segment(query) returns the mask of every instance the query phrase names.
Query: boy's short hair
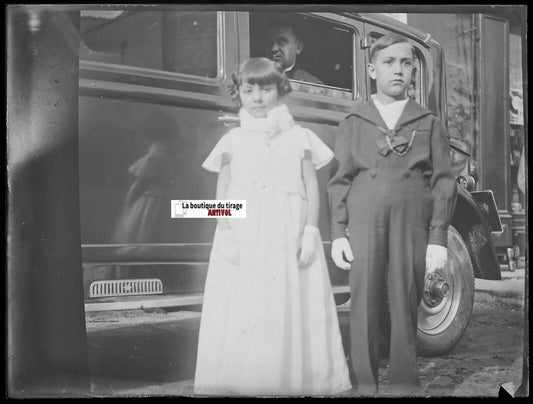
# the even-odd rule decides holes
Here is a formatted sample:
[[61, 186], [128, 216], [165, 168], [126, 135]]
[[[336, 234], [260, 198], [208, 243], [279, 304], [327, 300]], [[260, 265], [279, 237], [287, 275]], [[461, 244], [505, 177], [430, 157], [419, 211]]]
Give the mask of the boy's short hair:
[[399, 43], [408, 43], [411, 47], [414, 60], [416, 58], [415, 49], [407, 39], [403, 36], [396, 34], [390, 33], [381, 37], [375, 41], [372, 45], [370, 49], [370, 60], [372, 63], [374, 62], [378, 52], [392, 45]]
[[232, 77], [232, 83], [229, 85], [231, 98], [240, 106], [239, 88], [243, 83], [256, 84], [261, 86], [274, 84], [277, 86], [279, 98], [292, 91], [289, 80], [283, 71], [279, 63], [273, 61], [267, 58], [261, 57], [259, 58], [250, 58], [242, 63]]

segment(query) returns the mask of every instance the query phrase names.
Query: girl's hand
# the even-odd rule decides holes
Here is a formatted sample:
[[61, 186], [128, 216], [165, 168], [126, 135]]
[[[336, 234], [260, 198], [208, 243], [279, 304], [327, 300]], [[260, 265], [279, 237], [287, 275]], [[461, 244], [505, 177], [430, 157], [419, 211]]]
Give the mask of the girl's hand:
[[320, 236], [320, 233], [318, 227], [311, 225], [305, 225], [304, 229], [301, 242], [301, 246], [299, 256], [299, 264], [303, 266], [309, 265], [314, 257], [317, 243], [316, 242], [316, 238]]
[[447, 261], [447, 248], [443, 246], [432, 244], [428, 244], [426, 252], [426, 275], [434, 272], [443, 268]]
[[333, 240], [332, 245], [331, 255], [334, 262], [336, 266], [344, 270], [351, 270], [351, 263], [354, 258], [352, 250], [349, 242], [347, 238], [341, 237]]

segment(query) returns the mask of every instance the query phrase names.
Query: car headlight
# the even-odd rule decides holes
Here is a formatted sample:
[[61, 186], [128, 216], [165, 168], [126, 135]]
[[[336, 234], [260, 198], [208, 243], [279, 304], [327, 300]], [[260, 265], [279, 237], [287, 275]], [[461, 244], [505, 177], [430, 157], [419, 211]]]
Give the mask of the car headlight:
[[467, 176], [459, 175], [456, 180], [457, 183], [468, 191], [472, 191], [475, 187], [476, 183], [474, 178], [472, 176], [468, 175]]

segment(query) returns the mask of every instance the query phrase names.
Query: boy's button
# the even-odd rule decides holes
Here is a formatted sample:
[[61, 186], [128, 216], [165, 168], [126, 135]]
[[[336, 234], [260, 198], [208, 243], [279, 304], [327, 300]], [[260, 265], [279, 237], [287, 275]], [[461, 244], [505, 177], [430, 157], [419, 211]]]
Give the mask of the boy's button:
[[369, 173], [372, 177], [375, 177], [377, 174], [377, 170], [375, 169], [371, 169], [370, 168]]
[[406, 178], [409, 178], [411, 176], [411, 172], [407, 171], [408, 172], [405, 172], [403, 176]]

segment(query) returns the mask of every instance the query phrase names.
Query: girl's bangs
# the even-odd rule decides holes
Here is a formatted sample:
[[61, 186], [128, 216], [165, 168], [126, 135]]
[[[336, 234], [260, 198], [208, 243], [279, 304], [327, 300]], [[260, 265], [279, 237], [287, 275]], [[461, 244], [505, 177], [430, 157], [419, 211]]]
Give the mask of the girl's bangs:
[[249, 65], [242, 71], [241, 78], [241, 83], [247, 83], [252, 85], [256, 84], [260, 86], [276, 84], [280, 82], [282, 78], [279, 72], [274, 69], [268, 64], [258, 64], [260, 63], [251, 66]]

